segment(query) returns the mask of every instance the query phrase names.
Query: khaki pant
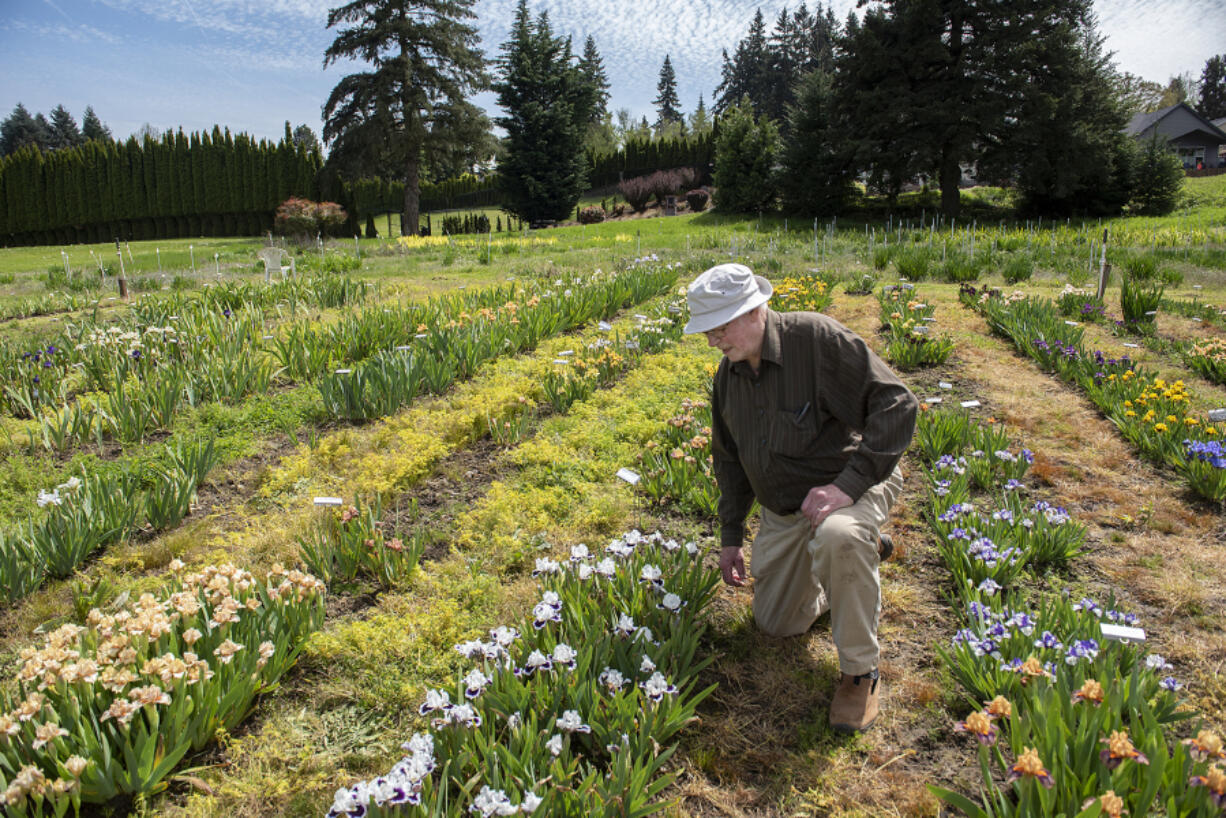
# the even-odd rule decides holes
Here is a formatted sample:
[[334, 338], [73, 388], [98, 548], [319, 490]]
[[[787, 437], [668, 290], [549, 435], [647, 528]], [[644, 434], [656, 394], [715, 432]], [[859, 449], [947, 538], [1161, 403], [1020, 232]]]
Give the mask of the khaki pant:
[[830, 609], [832, 637], [838, 650], [841, 672], [853, 675], [865, 674], [878, 666], [879, 649], [876, 635], [881, 606], [877, 536], [901, 490], [903, 478], [897, 467], [887, 480], [870, 488], [855, 504], [830, 514], [815, 531], [801, 512], [783, 517], [762, 507], [760, 528], [752, 546], [751, 569], [754, 580], [753, 612], [759, 628], [772, 636], [789, 636], [804, 633], [825, 610]]

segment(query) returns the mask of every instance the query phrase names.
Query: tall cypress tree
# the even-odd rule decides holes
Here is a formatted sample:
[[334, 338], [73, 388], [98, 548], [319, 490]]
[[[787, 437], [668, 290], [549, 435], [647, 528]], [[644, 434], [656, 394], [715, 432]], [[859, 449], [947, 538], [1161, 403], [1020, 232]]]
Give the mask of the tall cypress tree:
[[1198, 109], [1202, 116], [1212, 120], [1226, 116], [1226, 54], [1213, 56], [1206, 61], [1200, 80], [1200, 101]]
[[503, 44], [499, 61], [500, 78], [494, 85], [499, 104], [508, 114], [495, 121], [506, 130], [505, 155], [498, 169], [505, 209], [526, 221], [566, 219], [573, 210], [586, 183], [586, 158], [582, 151], [586, 113], [582, 107], [585, 81], [572, 61], [568, 41], [554, 36], [546, 13], [532, 21], [526, 0], [519, 0], [509, 40]]

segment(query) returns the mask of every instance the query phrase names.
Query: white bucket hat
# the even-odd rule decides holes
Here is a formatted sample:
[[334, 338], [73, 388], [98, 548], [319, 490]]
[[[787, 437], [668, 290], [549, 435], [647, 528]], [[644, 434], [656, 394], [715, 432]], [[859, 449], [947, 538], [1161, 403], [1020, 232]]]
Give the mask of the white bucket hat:
[[688, 286], [687, 297], [691, 317], [683, 332], [687, 334], [706, 332], [721, 326], [767, 302], [774, 291], [768, 279], [756, 275], [744, 264], [728, 263], [715, 266], [703, 272]]

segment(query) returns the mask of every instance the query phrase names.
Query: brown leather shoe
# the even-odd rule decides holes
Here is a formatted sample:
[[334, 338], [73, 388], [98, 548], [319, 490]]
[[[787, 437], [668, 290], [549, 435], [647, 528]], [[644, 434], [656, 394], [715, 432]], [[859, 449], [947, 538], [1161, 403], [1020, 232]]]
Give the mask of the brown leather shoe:
[[878, 539], [878, 546], [879, 562], [886, 562], [890, 557], [894, 550], [894, 544], [891, 536], [887, 534], [879, 534]]
[[831, 727], [837, 732], [852, 733], [866, 730], [874, 723], [879, 711], [879, 672], [875, 669], [869, 673], [858, 676], [842, 674], [840, 683], [834, 694], [830, 707], [829, 715]]

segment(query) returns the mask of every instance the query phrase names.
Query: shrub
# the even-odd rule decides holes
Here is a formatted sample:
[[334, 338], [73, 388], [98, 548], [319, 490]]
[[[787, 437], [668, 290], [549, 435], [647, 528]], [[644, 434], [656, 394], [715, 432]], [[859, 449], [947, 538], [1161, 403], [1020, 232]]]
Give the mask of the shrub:
[[643, 213], [654, 192], [647, 177], [636, 177], [619, 182], [618, 190], [635, 213]]
[[315, 202], [304, 198], [290, 197], [277, 208], [275, 222], [279, 234], [295, 237], [302, 241], [309, 240], [314, 233], [328, 234], [343, 225], [347, 218], [346, 212], [340, 205], [333, 202]]
[[680, 187], [679, 179], [674, 171], [656, 171], [647, 177], [647, 183], [659, 206], [663, 206], [665, 198], [670, 195], [675, 195]]
[[677, 191], [687, 191], [692, 189], [698, 187], [700, 180], [700, 175], [693, 167], [681, 167], [672, 171], [677, 180]]
[[1026, 255], [1015, 255], [1010, 258], [1002, 270], [1004, 281], [1008, 284], [1016, 284], [1030, 279], [1033, 274], [1033, 261]]
[[1184, 182], [1185, 175], [1179, 158], [1172, 153], [1165, 141], [1160, 139], [1156, 131], [1154, 135], [1137, 153], [1134, 169], [1133, 192], [1130, 209], [1134, 213], [1150, 215], [1165, 215], [1173, 211], [1177, 206]]
[[605, 212], [603, 208], [599, 206], [590, 206], [580, 210], [578, 214], [577, 219], [580, 224], [593, 224], [603, 222], [605, 218]]
[[705, 210], [708, 204], [710, 196], [706, 190], [702, 189], [694, 189], [688, 191], [685, 196], [687, 204], [692, 212], [701, 212]]

